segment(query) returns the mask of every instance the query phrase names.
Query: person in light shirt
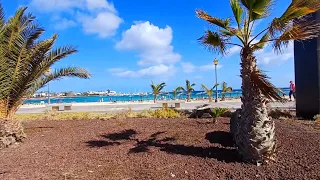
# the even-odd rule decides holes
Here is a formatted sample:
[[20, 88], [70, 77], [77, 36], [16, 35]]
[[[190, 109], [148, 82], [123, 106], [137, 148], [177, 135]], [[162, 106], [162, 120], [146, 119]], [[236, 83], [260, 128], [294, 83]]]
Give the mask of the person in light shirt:
[[294, 99], [296, 98], [295, 91], [295, 85], [292, 80], [291, 82], [290, 80], [290, 89], [289, 96], [290, 102], [292, 99], [292, 95]]

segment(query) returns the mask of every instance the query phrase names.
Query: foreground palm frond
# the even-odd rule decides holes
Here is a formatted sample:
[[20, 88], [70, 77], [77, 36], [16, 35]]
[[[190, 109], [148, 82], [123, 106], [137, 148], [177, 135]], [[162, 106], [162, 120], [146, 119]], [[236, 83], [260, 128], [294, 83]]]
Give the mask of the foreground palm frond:
[[66, 57], [77, 52], [76, 48], [72, 46], [66, 46], [53, 49], [55, 43], [58, 35], [53, 35], [51, 38], [43, 40], [39, 40], [44, 31], [35, 21], [36, 18], [31, 14], [26, 14], [25, 12], [27, 8], [23, 7], [17, 10], [15, 14], [7, 22], [5, 19], [2, 7], [0, 5], [0, 88], [0, 117], [5, 118], [11, 118], [21, 104], [32, 95], [40, 88], [44, 87], [47, 83], [54, 80], [58, 80], [65, 76], [72, 77], [77, 77], [86, 79], [90, 77], [90, 73], [86, 70], [80, 68], [72, 67], [62, 68], [53, 72], [47, 76], [44, 75], [52, 65]]

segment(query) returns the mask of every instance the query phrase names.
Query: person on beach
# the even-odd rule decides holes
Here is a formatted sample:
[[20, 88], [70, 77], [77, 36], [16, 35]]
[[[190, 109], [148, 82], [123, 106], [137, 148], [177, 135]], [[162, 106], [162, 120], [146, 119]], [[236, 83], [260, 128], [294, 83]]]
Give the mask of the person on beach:
[[295, 85], [292, 80], [291, 82], [290, 80], [290, 87], [289, 98], [291, 102], [292, 98], [291, 98], [293, 95], [294, 99], [296, 98], [295, 91]]

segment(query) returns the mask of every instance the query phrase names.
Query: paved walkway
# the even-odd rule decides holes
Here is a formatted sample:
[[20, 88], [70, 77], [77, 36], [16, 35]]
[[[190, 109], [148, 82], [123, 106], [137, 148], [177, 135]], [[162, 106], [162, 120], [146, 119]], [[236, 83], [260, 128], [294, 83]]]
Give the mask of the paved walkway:
[[[147, 103], [140, 104], [136, 103], [138, 104], [106, 104], [102, 105], [98, 104], [92, 105], [81, 105], [73, 104], [72, 106], [72, 110], [70, 111], [64, 111], [67, 112], [111, 112], [124, 110], [129, 108], [134, 111], [141, 111], [147, 109], [154, 109], [161, 108], [161, 103], [155, 103], [157, 104], [151, 103], [147, 104]], [[44, 106], [35, 107], [29, 108], [31, 107], [22, 107], [16, 112], [20, 114], [25, 113], [44, 113], [48, 108], [43, 105]], [[216, 103], [211, 103], [213, 107], [221, 107], [225, 108], [236, 109], [241, 107], [241, 102], [220, 102]], [[210, 104], [207, 102], [191, 102], [189, 103], [181, 103], [181, 109], [187, 110], [191, 110], [196, 108], [196, 106], [197, 106], [205, 104]], [[272, 103], [271, 106], [274, 107], [290, 109], [295, 109], [295, 102], [288, 102], [284, 104], [280, 103]], [[169, 108], [172, 105], [174, 108], [174, 102], [168, 104]]]

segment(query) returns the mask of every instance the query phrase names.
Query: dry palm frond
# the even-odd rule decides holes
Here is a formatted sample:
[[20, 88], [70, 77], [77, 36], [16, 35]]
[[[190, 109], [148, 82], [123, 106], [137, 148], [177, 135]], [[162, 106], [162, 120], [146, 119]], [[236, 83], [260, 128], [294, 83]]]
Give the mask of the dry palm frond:
[[224, 55], [226, 54], [226, 48], [227, 50], [226, 44], [228, 41], [228, 39], [224, 38], [225, 37], [216, 32], [213, 32], [209, 30], [205, 33], [206, 34], [197, 40], [206, 48], [211, 51], [217, 52], [218, 53]]
[[286, 101], [279, 95], [279, 91], [269, 80], [270, 78], [260, 70], [254, 70], [256, 71], [252, 71], [250, 75], [250, 78], [253, 84], [253, 88], [260, 91], [267, 99], [274, 100], [282, 102]]
[[277, 18], [274, 19], [271, 24], [269, 28], [269, 31], [272, 37], [277, 37], [277, 34], [281, 33], [287, 30], [288, 26], [290, 26], [290, 24], [292, 24], [294, 19], [302, 18], [305, 16], [315, 12], [319, 10], [320, 8], [320, 1], [318, 0], [293, 0], [289, 7], [288, 8], [281, 17]]
[[293, 22], [293, 24], [288, 25], [288, 26], [284, 32], [274, 41], [274, 46], [275, 50], [281, 52], [281, 47], [283, 46], [287, 46], [291, 40], [306, 40], [318, 37], [320, 34], [320, 23], [317, 23], [314, 21], [306, 19], [302, 18], [304, 19], [299, 19]]
[[229, 18], [225, 19], [222, 19], [214, 17], [211, 16], [204, 11], [199, 9], [200, 10], [196, 10], [196, 13], [197, 17], [206, 21], [213, 25], [215, 25], [221, 28], [228, 29], [230, 25], [230, 20]]

